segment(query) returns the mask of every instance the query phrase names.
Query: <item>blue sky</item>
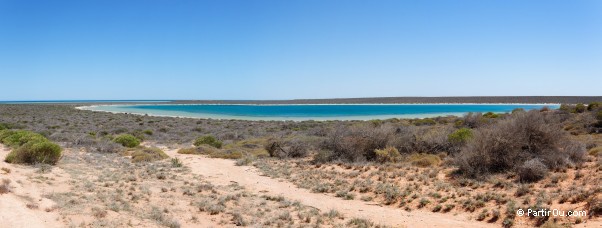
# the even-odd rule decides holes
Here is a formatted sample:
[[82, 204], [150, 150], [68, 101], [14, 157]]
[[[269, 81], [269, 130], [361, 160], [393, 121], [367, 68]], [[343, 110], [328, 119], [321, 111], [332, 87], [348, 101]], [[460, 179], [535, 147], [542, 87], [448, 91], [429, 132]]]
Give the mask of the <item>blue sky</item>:
[[488, 1], [399, 1], [309, 0], [263, 1], [257, 0], [163, 1], [48, 1], [0, 0], [0, 100], [109, 99], [278, 99], [401, 96], [592, 95], [602, 95], [602, 1], [556, 1], [552, 0]]

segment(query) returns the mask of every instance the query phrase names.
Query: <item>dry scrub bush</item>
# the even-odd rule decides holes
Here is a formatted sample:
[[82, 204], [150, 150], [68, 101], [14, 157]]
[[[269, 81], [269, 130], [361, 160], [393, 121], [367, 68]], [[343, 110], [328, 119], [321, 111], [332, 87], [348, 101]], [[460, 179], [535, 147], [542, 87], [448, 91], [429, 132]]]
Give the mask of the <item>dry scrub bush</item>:
[[532, 111], [524, 113], [517, 113], [487, 127], [477, 130], [473, 138], [455, 158], [455, 163], [459, 168], [460, 173], [473, 178], [481, 178], [492, 173], [498, 173], [516, 170], [525, 161], [536, 158], [540, 160], [548, 169], [555, 169], [583, 162], [585, 154], [585, 148], [583, 144], [571, 141], [568, 137], [568, 133], [562, 130], [557, 119], [553, 116], [537, 111]]
[[454, 131], [454, 128], [448, 125], [438, 125], [436, 126], [402, 126], [397, 128], [391, 136], [387, 144], [393, 146], [398, 149], [399, 152], [403, 154], [420, 153], [427, 153], [434, 154], [442, 152], [447, 152], [451, 150], [453, 145], [448, 139], [448, 135]]
[[2, 183], [0, 185], [0, 194], [5, 194], [10, 192], [10, 186], [11, 180], [9, 179], [2, 179]]
[[529, 160], [525, 162], [518, 168], [517, 173], [521, 182], [533, 182], [538, 181], [542, 179], [547, 175], [548, 169], [545, 164], [542, 163], [539, 159], [535, 158]]
[[97, 152], [106, 153], [116, 153], [120, 151], [121, 149], [121, 147], [116, 143], [112, 141], [104, 139], [102, 139], [98, 141], [96, 145], [96, 150]]
[[598, 216], [602, 216], [602, 201], [601, 197], [595, 194], [591, 196], [590, 196], [587, 201], [586, 206], [589, 212], [589, 216], [592, 217]]
[[406, 160], [409, 162], [413, 165], [421, 167], [427, 167], [434, 166], [438, 165], [441, 161], [441, 159], [439, 156], [431, 154], [411, 154]]
[[128, 155], [132, 156], [132, 162], [150, 162], [160, 160], [162, 160], [169, 157], [168, 155], [164, 153], [161, 149], [154, 147], [151, 148], [147, 147], [136, 147], [138, 148], [131, 149], [127, 151], [126, 150], [126, 155]]
[[374, 160], [376, 156], [375, 150], [385, 148], [389, 140], [395, 131], [392, 127], [385, 125], [375, 127], [374, 125], [368, 123], [364, 123], [349, 127], [340, 125], [336, 127], [329, 135], [323, 144], [323, 149], [329, 150], [333, 152], [332, 158], [355, 162], [356, 161]]
[[306, 157], [309, 152], [310, 143], [306, 142], [300, 138], [294, 138], [291, 140], [286, 140], [274, 138], [269, 138], [263, 148], [269, 153], [270, 157], [285, 158], [293, 158]]
[[401, 156], [398, 150], [394, 147], [389, 146], [383, 149], [376, 149], [375, 152], [376, 156], [376, 160], [381, 163], [390, 162], [397, 162], [401, 160]]

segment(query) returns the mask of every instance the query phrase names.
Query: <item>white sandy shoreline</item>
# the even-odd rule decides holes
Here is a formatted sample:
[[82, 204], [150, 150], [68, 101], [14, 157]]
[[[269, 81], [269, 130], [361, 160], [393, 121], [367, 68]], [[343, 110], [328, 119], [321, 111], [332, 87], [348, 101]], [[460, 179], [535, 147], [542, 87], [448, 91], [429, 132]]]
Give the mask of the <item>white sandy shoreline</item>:
[[[254, 106], [289, 106], [289, 104], [270, 104], [266, 105], [260, 104], [109, 104], [105, 105], [97, 105], [79, 106], [75, 109], [83, 110], [103, 112], [113, 113], [155, 116], [160, 117], [188, 118], [195, 119], [237, 120], [258, 121], [343, 121], [361, 121], [377, 119], [388, 119], [395, 118], [404, 119], [427, 118], [449, 116], [460, 116], [465, 114], [465, 112], [436, 113], [432, 114], [408, 114], [386, 115], [349, 116], [329, 117], [271, 117], [249, 116], [226, 115], [206, 114], [187, 115], [169, 114], [161, 114], [131, 110], [122, 111], [112, 110], [103, 110], [97, 108], [104, 107], [126, 106], [149, 105], [231, 105]], [[309, 106], [320, 105], [442, 105], [442, 103], [430, 103], [426, 104], [293, 104], [296, 105], [305, 105]], [[560, 104], [509, 104], [505, 103], [501, 104], [495, 104], [465, 103], [463, 104], [453, 103], [443, 105], [522, 105], [557, 106]], [[180, 112], [178, 111], [165, 111], [168, 112]], [[505, 113], [503, 112], [494, 112], [497, 113]]]

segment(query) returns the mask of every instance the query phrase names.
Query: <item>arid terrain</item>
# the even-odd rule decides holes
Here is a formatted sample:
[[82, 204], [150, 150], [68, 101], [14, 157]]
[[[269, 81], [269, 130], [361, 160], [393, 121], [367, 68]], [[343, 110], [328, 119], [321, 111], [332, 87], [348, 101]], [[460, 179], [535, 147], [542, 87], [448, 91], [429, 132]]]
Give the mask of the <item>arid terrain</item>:
[[[24, 150], [1, 135], [23, 131], [34, 132], [59, 145], [63, 152], [55, 164], [19, 162], [18, 158], [0, 163], [0, 227], [360, 227], [601, 227], [602, 199], [602, 133], [602, 120], [598, 119], [599, 105], [565, 105], [559, 110], [518, 111], [507, 114], [470, 114], [463, 117], [446, 117], [423, 119], [398, 119], [363, 121], [266, 121], [208, 120], [115, 114], [78, 110], [72, 105], [30, 104], [26, 105], [0, 105], [1, 158]], [[555, 209], [565, 211], [588, 211], [585, 216], [516, 216], [517, 209]]]

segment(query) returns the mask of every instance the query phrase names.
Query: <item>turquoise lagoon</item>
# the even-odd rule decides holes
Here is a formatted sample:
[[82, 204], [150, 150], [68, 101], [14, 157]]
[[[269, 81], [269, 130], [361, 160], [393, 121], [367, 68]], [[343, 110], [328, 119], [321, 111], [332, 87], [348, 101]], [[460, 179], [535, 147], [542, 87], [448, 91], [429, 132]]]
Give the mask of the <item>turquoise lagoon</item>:
[[401, 118], [421, 118], [452, 115], [460, 116], [470, 112], [488, 112], [501, 113], [510, 112], [518, 107], [526, 110], [539, 109], [546, 107], [555, 109], [560, 106], [556, 104], [351, 104], [283, 105], [239, 105], [199, 104], [190, 105], [172, 104], [140, 104], [138, 105], [105, 105], [80, 107], [80, 109], [118, 113], [127, 113], [157, 116], [170, 116], [200, 118], [225, 119], [256, 120], [292, 120], [296, 121], [311, 120], [359, 120]]

